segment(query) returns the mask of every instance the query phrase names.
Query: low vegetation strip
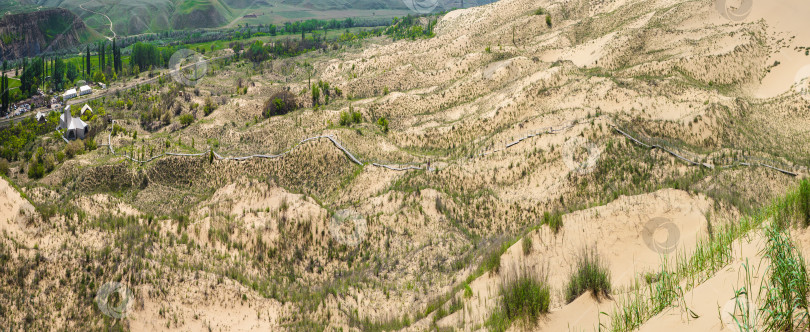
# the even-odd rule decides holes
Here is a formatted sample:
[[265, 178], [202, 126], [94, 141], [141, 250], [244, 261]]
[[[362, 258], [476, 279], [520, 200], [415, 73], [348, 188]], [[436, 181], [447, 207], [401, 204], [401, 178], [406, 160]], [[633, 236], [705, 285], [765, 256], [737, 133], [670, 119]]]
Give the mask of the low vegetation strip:
[[613, 125], [614, 129], [619, 133], [637, 144], [649, 148], [658, 148], [687, 163], [691, 166], [696, 166], [705, 167], [710, 169], [717, 168], [731, 168], [741, 166], [747, 166], [751, 167], [758, 166], [764, 167], [775, 170], [784, 174], [795, 177], [799, 175], [797, 172], [787, 170], [771, 165], [760, 162], [752, 162], [737, 160], [728, 165], [713, 165], [706, 163], [701, 163], [687, 158], [674, 151], [671, 150], [658, 144], [648, 144], [643, 142], [617, 127], [618, 126]]
[[[147, 163], [162, 157], [171, 156], [196, 157], [212, 154], [218, 160], [242, 161], [255, 158], [270, 159], [275, 159], [283, 157], [299, 146], [308, 142], [320, 139], [328, 139], [339, 149], [353, 162], [361, 166], [368, 164], [377, 167], [385, 168], [390, 170], [397, 171], [421, 170], [425, 168], [420, 166], [398, 167], [377, 163], [363, 163], [339, 142], [334, 135], [322, 135], [306, 138], [299, 142], [291, 148], [279, 154], [257, 154], [253, 155], [236, 157], [230, 156], [223, 156], [209, 148], [206, 152], [196, 153], [188, 153], [168, 152], [154, 156], [148, 159], [142, 160], [136, 159], [125, 154], [116, 153], [111, 140], [112, 136], [112, 129], [108, 135], [108, 147], [111, 154], [121, 156], [131, 161], [143, 164]], [[117, 121], [112, 119], [113, 126]]]

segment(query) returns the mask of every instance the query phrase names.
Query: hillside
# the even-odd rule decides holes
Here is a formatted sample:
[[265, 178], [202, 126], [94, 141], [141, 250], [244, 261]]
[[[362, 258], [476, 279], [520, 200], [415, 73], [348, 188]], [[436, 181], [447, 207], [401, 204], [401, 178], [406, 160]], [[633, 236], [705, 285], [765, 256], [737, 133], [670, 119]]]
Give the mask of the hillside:
[[[502, 0], [488, 5], [452, 11], [438, 18], [434, 34], [395, 39], [386, 34], [328, 44], [308, 53], [253, 62], [227, 49], [212, 52], [207, 74], [192, 80], [175, 71], [137, 89], [119, 91], [91, 103], [111, 118], [88, 120], [94, 131], [87, 141], [67, 143], [51, 134], [38, 136], [11, 163], [8, 179], [25, 195], [0, 180], [0, 193], [9, 203], [0, 206], [0, 257], [3, 261], [0, 305], [14, 330], [119, 328], [124, 330], [463, 331], [621, 331], [742, 330], [740, 321], [764, 331], [805, 330], [810, 291], [803, 287], [780, 295], [772, 292], [807, 284], [806, 263], [797, 257], [810, 249], [810, 99], [801, 87], [809, 82], [810, 32], [802, 28], [810, 3], [803, 0], [784, 0], [777, 6], [755, 1], [749, 13], [720, 7], [712, 0], [638, 0], [562, 1]], [[172, 13], [208, 13], [224, 8], [212, 2], [194, 1], [175, 6]], [[744, 314], [739, 302], [757, 306], [759, 313], [791, 311], [779, 321]], [[98, 302], [111, 288], [122, 289], [113, 308]], [[417, 31], [431, 25], [431, 17], [421, 17], [403, 30]], [[267, 47], [295, 44], [297, 37]]]
[[[109, 22], [105, 15], [113, 21], [113, 31], [122, 36], [153, 32], [188, 29], [221, 27], [229, 24], [233, 25], [245, 22], [252, 24], [283, 24], [283, 22], [314, 18], [330, 18], [340, 19], [348, 17], [361, 18], [375, 18], [375, 9], [383, 17], [401, 16], [408, 14], [408, 9], [400, 0], [372, 1], [357, 0], [336, 2], [327, 0], [307, 1], [254, 1], [232, 0], [140, 0], [128, 1], [106, 0], [91, 1], [81, 0], [31, 0], [32, 4], [40, 6], [65, 8], [78, 15], [91, 27], [98, 31], [109, 31]], [[257, 14], [256, 18], [242, 19], [247, 14]]]
[[68, 10], [62, 9], [47, 9], [38, 11], [7, 15], [0, 18], [0, 58], [9, 59], [34, 56], [46, 51], [73, 47], [98, 37], [96, 32], [86, 27], [82, 20]]

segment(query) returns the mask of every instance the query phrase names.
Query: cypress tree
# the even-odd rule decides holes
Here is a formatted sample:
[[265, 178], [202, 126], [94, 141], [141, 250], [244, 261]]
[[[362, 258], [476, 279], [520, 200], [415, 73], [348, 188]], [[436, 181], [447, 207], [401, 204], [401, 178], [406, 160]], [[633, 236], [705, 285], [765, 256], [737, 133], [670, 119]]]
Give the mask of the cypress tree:
[[118, 72], [118, 54], [117, 50], [116, 41], [117, 40], [113, 39], [112, 51], [113, 61], [113, 70], [114, 72]]
[[89, 45], [87, 45], [86, 48], [86, 61], [85, 68], [86, 78], [89, 78], [91, 74], [91, 58], [89, 49]]
[[8, 114], [9, 104], [8, 81], [5, 73], [7, 68], [7, 64], [6, 61], [3, 61], [2, 68], [2, 79], [0, 79], [0, 93], [2, 93], [0, 100], [2, 104], [2, 108], [0, 110], [0, 116], [4, 116]]

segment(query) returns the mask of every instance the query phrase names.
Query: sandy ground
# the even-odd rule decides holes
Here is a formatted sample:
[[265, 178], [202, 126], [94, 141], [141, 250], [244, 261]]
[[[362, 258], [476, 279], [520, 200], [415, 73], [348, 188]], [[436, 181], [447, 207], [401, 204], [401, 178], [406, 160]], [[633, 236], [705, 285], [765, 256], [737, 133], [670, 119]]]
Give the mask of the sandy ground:
[[[683, 299], [688, 309], [699, 317], [694, 318], [681, 307], [670, 308], [657, 315], [643, 324], [639, 331], [647, 332], [660, 331], [681, 331], [685, 330], [700, 331], [740, 331], [734, 319], [742, 320], [741, 312], [736, 302], [744, 304], [750, 300], [751, 315], [754, 313], [755, 304], [760, 305], [759, 291], [768, 268], [768, 260], [761, 257], [761, 251], [765, 248], [766, 240], [760, 230], [755, 233], [736, 242], [733, 249], [734, 261], [711, 278], [684, 294]], [[737, 291], [743, 289], [751, 290], [747, 301], [745, 296], [736, 297]]]
[[26, 226], [39, 219], [35, 212], [34, 206], [21, 196], [19, 192], [15, 189], [4, 179], [0, 178], [0, 231], [13, 238], [19, 239], [27, 243], [31, 241], [32, 233]]
[[[761, 98], [768, 98], [776, 96], [790, 90], [796, 82], [797, 76], [803, 67], [810, 65], [810, 57], [803, 51], [798, 50], [797, 47], [810, 47], [810, 32], [808, 28], [807, 13], [810, 13], [810, 2], [799, 0], [785, 0], [772, 2], [754, 1], [751, 12], [744, 22], [753, 22], [761, 20], [765, 20], [773, 32], [768, 42], [778, 45], [775, 53], [771, 54], [768, 60], [769, 65], [777, 61], [781, 64], [773, 68], [763, 79], [760, 86], [755, 92], [755, 96]], [[801, 78], [810, 78], [810, 72], [804, 72]]]
[[[706, 234], [706, 222], [705, 213], [711, 206], [710, 201], [701, 196], [692, 196], [682, 191], [668, 189], [645, 195], [622, 197], [610, 204], [565, 215], [563, 219], [564, 227], [556, 236], [545, 226], [532, 233], [533, 249], [529, 255], [523, 255], [521, 239], [501, 257], [501, 269], [497, 274], [489, 273], [477, 279], [470, 285], [474, 294], [465, 309], [440, 321], [440, 326], [460, 326], [462, 321], [465, 329], [483, 322], [498, 302], [498, 290], [502, 281], [524, 267], [539, 273], [546, 273], [552, 290], [552, 312], [540, 322], [540, 330], [555, 331], [567, 326], [573, 330], [590, 329], [598, 325], [599, 312], [609, 308], [612, 302], [608, 300], [597, 301], [590, 296], [582, 296], [570, 304], [566, 304], [562, 293], [575, 260], [584, 248], [594, 248], [609, 268], [614, 288], [618, 290], [628, 287], [644, 272], [651, 272], [659, 268], [662, 255], [680, 250], [688, 253], [699, 237]], [[659, 224], [658, 220], [667, 221]]]

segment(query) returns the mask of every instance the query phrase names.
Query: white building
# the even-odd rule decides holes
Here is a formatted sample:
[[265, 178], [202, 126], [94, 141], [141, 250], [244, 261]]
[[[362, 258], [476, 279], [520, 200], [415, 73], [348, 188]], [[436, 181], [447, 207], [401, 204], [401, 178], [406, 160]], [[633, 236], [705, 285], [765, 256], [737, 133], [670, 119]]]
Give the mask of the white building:
[[63, 100], [66, 100], [77, 97], [77, 90], [75, 89], [69, 89], [71, 90], [67, 90], [63, 95]]
[[72, 140], [73, 139], [84, 139], [89, 132], [90, 127], [83, 121], [79, 118], [72, 117], [69, 104], [64, 110], [62, 115], [60, 116], [59, 125], [59, 129], [64, 130], [64, 134], [65, 138]]
[[47, 122], [47, 114], [42, 112], [37, 112], [36, 117], [37, 122], [41, 124]]
[[79, 95], [81, 96], [86, 95], [92, 93], [92, 89], [87, 85], [84, 85], [79, 88]]
[[80, 115], [84, 115], [86, 111], [89, 111], [91, 115], [93, 112], [92, 108], [87, 104], [86, 103], [82, 109], [81, 108]]

